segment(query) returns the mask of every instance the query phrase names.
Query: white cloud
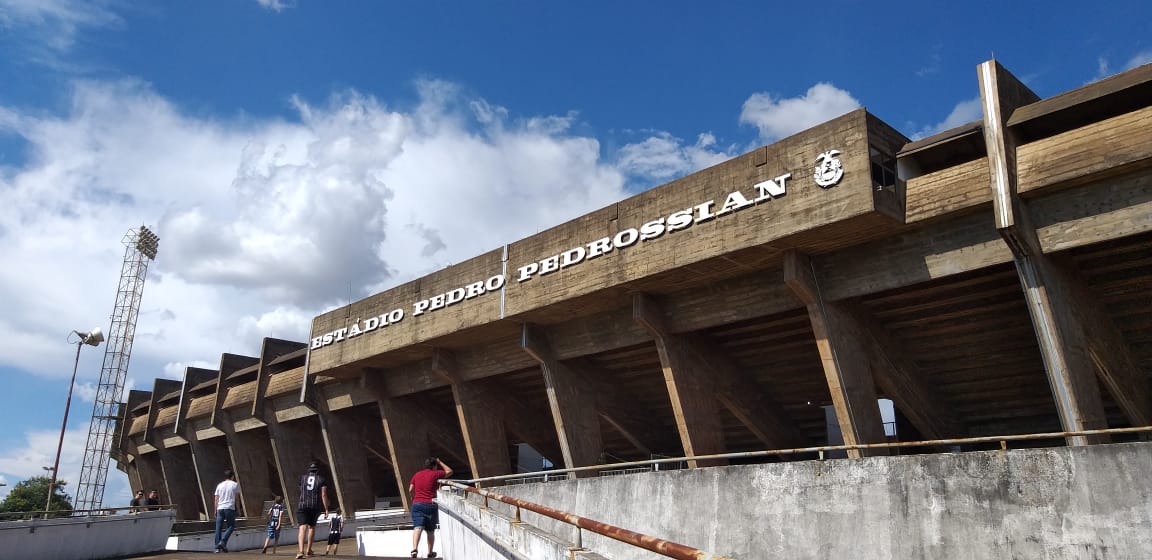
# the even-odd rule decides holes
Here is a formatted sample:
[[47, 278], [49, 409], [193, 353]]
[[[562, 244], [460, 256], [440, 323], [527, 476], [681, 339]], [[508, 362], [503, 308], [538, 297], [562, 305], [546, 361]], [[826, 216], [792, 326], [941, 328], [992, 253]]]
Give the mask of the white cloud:
[[258, 4], [262, 7], [271, 11], [278, 12], [282, 11], [288, 7], [288, 3], [283, 0], [257, 0]]
[[[159, 255], [149, 270], [130, 364], [135, 378], [179, 377], [185, 365], [216, 364], [222, 352], [255, 354], [264, 335], [305, 341], [312, 317], [324, 310], [487, 251], [625, 197], [625, 173], [601, 160], [598, 140], [570, 132], [572, 115], [511, 120], [507, 110], [465, 96], [452, 84], [425, 81], [419, 85], [420, 103], [408, 111], [392, 110], [373, 97], [349, 91], [320, 104], [295, 99], [296, 119], [232, 121], [191, 117], [140, 82], [98, 83], [78, 83], [69, 114], [47, 117], [0, 106], [0, 127], [26, 138], [28, 160], [18, 167], [0, 168], [0, 187], [9, 202], [0, 206], [0, 259], [22, 266], [0, 268], [0, 338], [13, 343], [0, 347], [0, 364], [57, 378], [71, 373], [71, 357], [63, 338], [71, 328], [85, 329], [110, 313], [119, 279], [125, 231], [142, 223], [154, 226], [160, 238]], [[103, 347], [82, 351], [79, 387], [96, 379]]]
[[630, 174], [654, 180], [666, 180], [702, 169], [729, 159], [735, 155], [726, 151], [717, 151], [715, 136], [708, 133], [700, 134], [693, 145], [685, 145], [683, 141], [665, 132], [659, 132], [640, 142], [625, 145], [618, 154], [618, 165], [624, 171]]
[[[51, 471], [44, 468], [53, 466], [60, 435], [59, 430], [37, 430], [25, 432], [25, 446], [5, 449], [0, 457], [0, 480], [6, 481], [8, 486], [0, 487], [0, 499], [7, 495], [15, 484], [22, 480], [38, 476], [51, 476]], [[77, 489], [89, 427], [88, 422], [82, 425], [72, 426], [66, 431], [61, 449], [58, 479], [69, 482], [63, 489], [75, 502]], [[127, 476], [110, 464], [106, 481], [104, 505], [113, 506], [127, 503]]]
[[804, 95], [792, 98], [777, 98], [768, 92], [754, 93], [744, 102], [740, 118], [741, 124], [752, 124], [759, 129], [761, 140], [765, 142], [771, 142], [801, 131], [861, 107], [860, 103], [848, 92], [828, 83], [818, 83], [807, 90]]
[[969, 123], [973, 121], [982, 119], [983, 114], [980, 97], [962, 101], [956, 104], [946, 118], [942, 121], [938, 123], [924, 127], [912, 136], [913, 139], [919, 139]]
[[113, 27], [122, 24], [121, 18], [108, 9], [106, 1], [94, 0], [0, 0], [0, 28], [24, 32], [38, 44], [58, 52], [66, 51], [72, 47], [78, 34], [84, 29], [91, 28]]

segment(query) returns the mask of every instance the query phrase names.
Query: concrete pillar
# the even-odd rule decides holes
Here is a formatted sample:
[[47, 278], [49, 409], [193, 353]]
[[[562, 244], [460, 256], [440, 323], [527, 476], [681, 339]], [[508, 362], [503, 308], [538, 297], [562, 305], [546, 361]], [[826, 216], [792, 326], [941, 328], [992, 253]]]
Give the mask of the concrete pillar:
[[204, 502], [207, 519], [215, 519], [214, 502], [214, 494], [216, 485], [224, 479], [224, 470], [234, 470], [228, 444], [226, 437], [219, 437], [202, 440], [195, 439], [194, 434], [190, 434], [189, 445], [200, 495]]
[[346, 515], [350, 515], [357, 509], [371, 509], [375, 502], [365, 443], [368, 439], [364, 431], [368, 428], [368, 424], [358, 417], [355, 410], [331, 412], [323, 404], [325, 400], [321, 399], [322, 409], [318, 416], [325, 445], [327, 461], [330, 467], [334, 488], [330, 490], [329, 496], [332, 507], [339, 507]]
[[211, 508], [210, 502], [206, 507], [203, 502], [195, 467], [189, 445], [179, 445], [165, 448], [159, 452], [165, 481], [168, 493], [160, 495], [161, 504], [176, 504], [177, 518], [185, 520], [197, 520]]
[[509, 446], [505, 425], [505, 404], [489, 391], [485, 391], [478, 383], [464, 381], [458, 371], [453, 357], [448, 351], [436, 350], [433, 355], [432, 370], [447, 380], [451, 385], [456, 406], [456, 410], [472, 473], [477, 478], [507, 474], [511, 473], [511, 463], [508, 450]]
[[[271, 447], [268, 457], [274, 457], [285, 499], [285, 504], [294, 521], [299, 522], [295, 518], [295, 511], [300, 499], [299, 478], [306, 473], [309, 463], [314, 460], [325, 464], [326, 451], [323, 434], [316, 418], [310, 416], [282, 422], [270, 421], [268, 425], [268, 433], [272, 435], [270, 440], [265, 440]], [[329, 484], [328, 492], [330, 503], [335, 501], [335, 487], [330, 476], [325, 474]]]
[[[232, 464], [240, 490], [241, 506], [238, 511], [241, 516], [250, 517], [260, 516], [264, 501], [271, 500], [276, 491], [275, 466], [273, 460], [273, 450], [266, 430], [260, 428], [239, 432], [233, 431], [230, 422], [225, 421], [225, 430]], [[218, 484], [223, 478], [215, 480]]]

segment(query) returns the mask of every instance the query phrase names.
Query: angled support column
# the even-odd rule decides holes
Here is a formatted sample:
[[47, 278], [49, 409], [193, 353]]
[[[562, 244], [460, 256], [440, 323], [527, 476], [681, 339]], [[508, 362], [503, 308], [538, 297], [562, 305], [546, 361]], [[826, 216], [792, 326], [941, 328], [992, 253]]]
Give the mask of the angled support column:
[[[1085, 304], [1076, 301], [1075, 290], [1042, 251], [1026, 207], [1017, 192], [1016, 139], [1006, 130], [1007, 120], [1016, 108], [1037, 101], [1038, 97], [994, 60], [980, 65], [978, 70], [983, 110], [984, 134], [990, 168], [993, 204], [997, 229], [1012, 252], [1062, 426], [1065, 432], [1107, 428], [1107, 422], [1092, 359], [1087, 350], [1091, 345], [1076, 310]], [[1110, 441], [1106, 436], [1074, 436], [1066, 438], [1069, 446]]]
[[[689, 375], [699, 375], [716, 402], [734, 416], [768, 448], [804, 447], [811, 444], [790, 419], [786, 417], [768, 393], [745, 373], [742, 367], [703, 337], [687, 334], [673, 334], [668, 327], [665, 313], [657, 300], [648, 294], [636, 294], [633, 304], [634, 316], [655, 337], [660, 353], [664, 370], [673, 374], [672, 379]], [[686, 393], [682, 386], [677, 392]], [[677, 369], [684, 371], [677, 377]], [[686, 378], [689, 383], [697, 383]]]
[[[784, 280], [807, 309], [840, 429], [846, 445], [854, 445], [884, 442], [885, 438], [875, 387], [864, 342], [859, 334], [850, 328], [853, 323], [851, 316], [841, 305], [824, 299], [807, 256], [795, 251], [787, 251], [784, 256]], [[856, 458], [866, 455], [886, 455], [888, 451], [881, 449], [864, 450], [854, 449], [848, 452], [849, 457]]]
[[[696, 361], [691, 358], [686, 349], [668, 330], [662, 312], [653, 298], [639, 293], [633, 300], [633, 318], [654, 337], [684, 453], [688, 456], [719, 454], [726, 452], [720, 416], [720, 404], [716, 397], [716, 379]], [[728, 464], [724, 460], [708, 461], [690, 460], [688, 464], [691, 468]]]
[[195, 470], [195, 464], [188, 444], [168, 447], [159, 451], [168, 494], [159, 496], [162, 504], [176, 504], [177, 519], [186, 520], [199, 520], [201, 514], [207, 512], [211, 505], [205, 506], [202, 501], [199, 483]]
[[138, 471], [140, 488], [144, 490], [146, 494], [154, 488], [165, 495], [169, 494], [164, 475], [163, 467], [159, 450], [146, 453], [139, 453], [135, 462]]
[[892, 400], [896, 407], [919, 432], [924, 439], [945, 439], [966, 436], [966, 429], [962, 420], [951, 407], [947, 406], [930, 384], [926, 383], [918, 368], [899, 344], [861, 306], [844, 303], [840, 303], [845, 312], [844, 319], [850, 322], [844, 326], [856, 334], [852, 335], [863, 341], [875, 379], [876, 385]]
[[383, 382], [377, 377], [369, 376], [367, 385], [376, 395], [380, 414], [389, 449], [390, 459], [405, 510], [411, 511], [411, 496], [408, 492], [408, 484], [413, 474], [423, 468], [424, 460], [431, 455], [431, 447], [429, 441], [429, 429], [419, 408], [403, 399], [390, 397], [383, 388]]
[[346, 515], [351, 515], [356, 509], [365, 510], [373, 508], [375, 500], [365, 443], [368, 439], [364, 431], [368, 426], [358, 418], [355, 410], [336, 412], [329, 410], [326, 399], [322, 393], [317, 400], [320, 406], [318, 414], [335, 490], [335, 499], [332, 504], [337, 504]]
[[[313, 461], [325, 462], [326, 449], [320, 423], [316, 418], [306, 417], [294, 419], [280, 418], [275, 411], [270, 410], [266, 414], [268, 429], [270, 452], [269, 457], [274, 457], [276, 471], [285, 500], [285, 504], [295, 522], [295, 510], [300, 498], [299, 487], [299, 478], [307, 472], [308, 465]], [[329, 486], [329, 495], [330, 505], [335, 503], [336, 494], [334, 486]], [[333, 478], [322, 468], [322, 473], [331, 484]]]
[[205, 511], [208, 519], [214, 519], [215, 513], [212, 509], [214, 504], [213, 498], [216, 485], [223, 480], [224, 470], [235, 470], [233, 466], [226, 437], [218, 437], [201, 440], [196, 438], [194, 433], [189, 433], [187, 436], [197, 479], [198, 488], [205, 507]]
[[447, 351], [438, 349], [433, 352], [432, 370], [451, 384], [458, 418], [472, 473], [477, 478], [507, 474], [511, 473], [511, 464], [509, 456], [509, 445], [504, 420], [504, 407], [501, 400], [474, 382], [464, 382], [458, 371], [454, 357]]
[[219, 371], [192, 367], [188, 367], [185, 371], [180, 406], [175, 425], [175, 432], [187, 440], [200, 499], [206, 514], [206, 519], [213, 519], [216, 512], [212, 511], [215, 486], [223, 477], [224, 470], [233, 469], [225, 436], [200, 439], [192, 422], [187, 419], [190, 401], [192, 400], [192, 389], [219, 376]]
[[619, 388], [614, 386], [610, 377], [586, 360], [570, 360], [568, 365], [588, 382], [596, 399], [595, 406], [601, 420], [610, 425], [626, 438], [639, 452], [646, 456], [651, 455], [660, 448], [660, 429], [644, 411], [638, 410], [635, 403], [622, 394]]
[[1069, 291], [1067, 300], [1074, 305], [1075, 323], [1080, 325], [1087, 340], [1087, 351], [1101, 382], [1106, 387], [1133, 427], [1152, 425], [1152, 387], [1139, 366], [1140, 362], [1124, 339], [1120, 330], [1104, 311], [1104, 307], [1093, 295], [1070, 258], [1053, 255], [1050, 259], [1052, 276], [1059, 280], [1059, 284]]
[[[256, 516], [260, 515], [264, 500], [270, 500], [275, 491], [275, 481], [271, 471], [272, 467], [273, 449], [268, 437], [268, 432], [262, 429], [236, 431], [225, 412], [217, 418], [228, 442], [228, 449], [236, 480], [240, 486], [240, 507], [237, 513], [242, 516]], [[209, 497], [214, 493], [215, 487], [223, 478], [221, 472], [212, 484]], [[209, 502], [207, 507], [211, 509], [213, 503]]]
[[[522, 331], [522, 348], [540, 364], [565, 467], [570, 468], [600, 464], [603, 447], [598, 416], [594, 406], [596, 398], [588, 383], [558, 359], [553, 351], [542, 329], [532, 324], [524, 324]], [[595, 476], [593, 471], [576, 472], [577, 477]]]

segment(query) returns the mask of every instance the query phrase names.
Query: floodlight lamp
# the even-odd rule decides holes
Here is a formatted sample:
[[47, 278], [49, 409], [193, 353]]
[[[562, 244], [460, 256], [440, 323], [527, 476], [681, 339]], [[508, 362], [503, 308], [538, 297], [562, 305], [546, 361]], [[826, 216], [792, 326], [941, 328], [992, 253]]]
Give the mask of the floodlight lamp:
[[95, 347], [99, 345], [104, 339], [104, 336], [100, 328], [97, 327], [88, 332], [82, 332], [76, 331], [76, 333], [80, 338], [81, 342]]

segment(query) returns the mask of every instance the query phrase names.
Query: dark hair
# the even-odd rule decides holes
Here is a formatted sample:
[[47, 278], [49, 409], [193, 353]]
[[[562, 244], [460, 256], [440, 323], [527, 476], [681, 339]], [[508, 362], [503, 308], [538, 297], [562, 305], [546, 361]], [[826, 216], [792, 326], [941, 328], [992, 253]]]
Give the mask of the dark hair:
[[429, 457], [425, 462], [425, 469], [435, 469], [438, 465], [438, 458], [434, 457]]
[[279, 495], [276, 495], [274, 498], [274, 502], [278, 504], [283, 502], [283, 497]]
[[224, 472], [224, 477], [227, 479], [232, 479], [234, 475], [233, 471], [230, 469], [226, 469]]

